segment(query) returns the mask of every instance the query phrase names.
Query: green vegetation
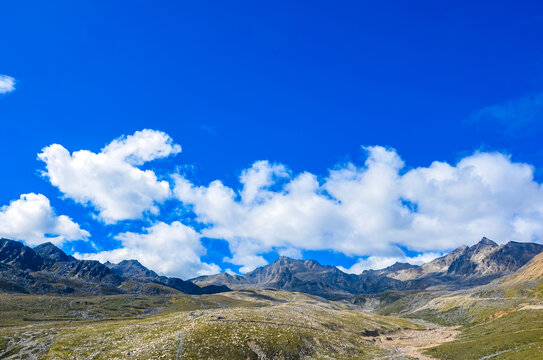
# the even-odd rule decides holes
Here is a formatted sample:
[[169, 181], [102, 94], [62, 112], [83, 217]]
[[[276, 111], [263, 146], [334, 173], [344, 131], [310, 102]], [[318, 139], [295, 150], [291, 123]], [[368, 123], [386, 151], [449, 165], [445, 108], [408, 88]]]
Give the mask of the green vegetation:
[[424, 328], [408, 320], [368, 314], [350, 309], [344, 304], [296, 293], [277, 291], [241, 291], [223, 294], [195, 296], [187, 295], [141, 297], [124, 295], [77, 298], [19, 295], [0, 296], [0, 313], [2, 320], [0, 331], [0, 348], [8, 351], [0, 354], [1, 359], [13, 354], [39, 354], [40, 359], [86, 358], [101, 359], [123, 359], [127, 358], [148, 359], [156, 358], [175, 359], [179, 332], [184, 334], [183, 359], [253, 359], [262, 358], [299, 359], [305, 355], [317, 359], [371, 359], [388, 353], [363, 337], [369, 332], [386, 333], [408, 328], [419, 329]]
[[[267, 290], [243, 290], [227, 293], [201, 296], [180, 294], [161, 296], [113, 295], [86, 298], [24, 295], [0, 295], [0, 359], [16, 355], [22, 358], [33, 356], [44, 360], [90, 358], [97, 359], [175, 359], [179, 334], [183, 334], [183, 359], [298, 359], [302, 358], [325, 359], [365, 359], [384, 358], [398, 347], [409, 346], [411, 340], [439, 345], [425, 350], [425, 354], [442, 359], [536, 359], [543, 358], [543, 306], [533, 290], [539, 283], [531, 286], [521, 285], [479, 288], [472, 291], [443, 293], [421, 292], [387, 292], [379, 294], [358, 296], [350, 301], [331, 301], [306, 294]], [[459, 327], [460, 333], [453, 341], [443, 343], [438, 331], [432, 336], [419, 319], [442, 325]], [[359, 310], [373, 308], [374, 314]]]
[[487, 286], [468, 292], [458, 292], [435, 299], [429, 306], [410, 313], [407, 317], [416, 317], [452, 325], [462, 325], [460, 334], [455, 340], [427, 350], [427, 354], [442, 359], [543, 359], [543, 311], [541, 287], [542, 281], [534, 281], [521, 272], [510, 277], [504, 278]]
[[502, 313], [498, 312], [495, 318], [465, 326], [460, 336], [455, 341], [427, 350], [428, 354], [441, 359], [479, 359], [487, 356], [493, 359], [543, 359], [543, 310], [523, 310]]
[[410, 319], [419, 319], [444, 326], [457, 327], [461, 334], [453, 341], [443, 343], [426, 351], [427, 354], [440, 359], [481, 359], [487, 357], [491, 359], [543, 359], [543, 291], [543, 280], [530, 278], [526, 281], [524, 273], [510, 277], [483, 287], [462, 291], [444, 292], [386, 292], [381, 294], [357, 296], [353, 302], [365, 306], [372, 304], [374, 311], [380, 314], [390, 316], [399, 316]]

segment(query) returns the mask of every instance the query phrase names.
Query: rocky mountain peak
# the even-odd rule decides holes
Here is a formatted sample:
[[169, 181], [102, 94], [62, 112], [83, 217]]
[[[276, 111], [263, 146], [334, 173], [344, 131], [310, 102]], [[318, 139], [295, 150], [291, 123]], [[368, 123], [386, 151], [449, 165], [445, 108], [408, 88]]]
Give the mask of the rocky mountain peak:
[[526, 243], [510, 242], [505, 245], [499, 245], [495, 242], [485, 237], [473, 246], [467, 248], [465, 252], [454, 260], [449, 267], [447, 273], [451, 275], [471, 277], [478, 276], [491, 276], [496, 277], [516, 271], [525, 264], [532, 258], [543, 250], [543, 245], [532, 243]]
[[70, 256], [65, 253], [59, 248], [50, 242], [46, 242], [33, 248], [34, 252], [42, 257], [46, 259], [63, 262], [68, 261], [75, 261], [76, 259], [72, 256]]
[[432, 273], [439, 273], [446, 272], [454, 261], [458, 258], [464, 255], [468, 249], [467, 245], [462, 245], [449, 253], [443, 256], [433, 260], [421, 266], [422, 270], [427, 274]]
[[31, 270], [36, 271], [40, 269], [43, 264], [43, 260], [42, 257], [35, 253], [34, 250], [17, 241], [5, 239], [1, 238], [0, 241], [0, 262], [10, 265], [21, 270]]
[[414, 269], [419, 267], [420, 266], [410, 264], [408, 263], [397, 262], [392, 265], [382, 270], [393, 271], [397, 271], [409, 269]]
[[132, 259], [128, 260], [124, 260], [117, 264], [110, 265], [111, 270], [117, 274], [124, 277], [145, 278], [157, 278], [158, 276], [155, 272], [150, 270], [141, 264], [138, 260]]
[[301, 260], [292, 259], [292, 258], [285, 256], [280, 256], [273, 264], [281, 265], [284, 266], [299, 262], [301, 262]]
[[484, 237], [474, 246], [490, 246], [495, 247], [499, 246], [497, 243], [490, 239], [486, 237]]

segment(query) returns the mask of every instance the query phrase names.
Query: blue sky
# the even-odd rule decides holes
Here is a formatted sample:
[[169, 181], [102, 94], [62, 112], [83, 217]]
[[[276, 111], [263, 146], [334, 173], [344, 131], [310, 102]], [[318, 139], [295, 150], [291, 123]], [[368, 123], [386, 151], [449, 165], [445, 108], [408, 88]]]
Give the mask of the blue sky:
[[[0, 234], [34, 244], [51, 237], [68, 252], [101, 259], [134, 256], [162, 272], [186, 277], [219, 269], [246, 270], [273, 260], [279, 253], [318, 260], [355, 271], [397, 260], [419, 262], [465, 243], [472, 244], [485, 234], [498, 240], [543, 241], [540, 183], [543, 178], [543, 125], [543, 9], [540, 1], [494, 1], [437, 3], [432, 1], [364, 3], [360, 2], [248, 2], [48, 1], [3, 1], [2, 5], [0, 75], [0, 105], [2, 172], [0, 179]], [[38, 156], [45, 147], [58, 143], [71, 154], [84, 149], [95, 154], [120, 136], [128, 136], [117, 142], [126, 151], [156, 139], [148, 161], [136, 164], [114, 157], [127, 172], [115, 174], [98, 189], [78, 178], [71, 159], [51, 171]], [[157, 180], [118, 198], [117, 189], [138, 185], [121, 179], [135, 169], [152, 171]], [[138, 208], [130, 201], [147, 195], [151, 205], [129, 219], [107, 207], [116, 202], [130, 209]], [[147, 243], [177, 251], [150, 256]], [[234, 195], [222, 209], [216, 197]], [[478, 193], [480, 209], [467, 204]], [[216, 179], [223, 186], [220, 191], [209, 184]], [[108, 174], [102, 167], [85, 170]], [[451, 204], [448, 208], [437, 208], [436, 202]], [[109, 209], [114, 218], [101, 217]], [[156, 190], [162, 181], [167, 190]]]

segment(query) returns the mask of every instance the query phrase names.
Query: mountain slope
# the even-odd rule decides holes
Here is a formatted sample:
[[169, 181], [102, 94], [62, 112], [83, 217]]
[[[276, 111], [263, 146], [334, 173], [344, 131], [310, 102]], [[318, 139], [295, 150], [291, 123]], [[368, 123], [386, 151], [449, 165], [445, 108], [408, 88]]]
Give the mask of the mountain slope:
[[400, 267], [396, 265], [376, 272], [388, 277], [411, 282], [409, 288], [420, 289], [432, 286], [444, 286], [450, 289], [486, 284], [497, 278], [514, 273], [527, 263], [535, 256], [543, 251], [543, 245], [532, 243], [509, 242], [504, 245], [499, 245], [484, 236], [478, 243], [470, 247], [462, 246], [441, 257], [420, 266], [406, 266]]

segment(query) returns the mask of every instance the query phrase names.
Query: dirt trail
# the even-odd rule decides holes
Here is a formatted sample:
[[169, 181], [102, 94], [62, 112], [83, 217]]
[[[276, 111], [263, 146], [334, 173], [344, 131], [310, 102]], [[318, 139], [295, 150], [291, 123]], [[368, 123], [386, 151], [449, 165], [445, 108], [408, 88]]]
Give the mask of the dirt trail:
[[413, 358], [423, 360], [433, 360], [436, 359], [422, 353], [424, 349], [436, 346], [442, 343], [452, 341], [460, 332], [453, 327], [443, 327], [434, 325], [426, 330], [403, 330], [388, 334], [375, 337], [375, 345], [391, 351], [392, 352], [383, 359], [392, 360], [396, 360]]

